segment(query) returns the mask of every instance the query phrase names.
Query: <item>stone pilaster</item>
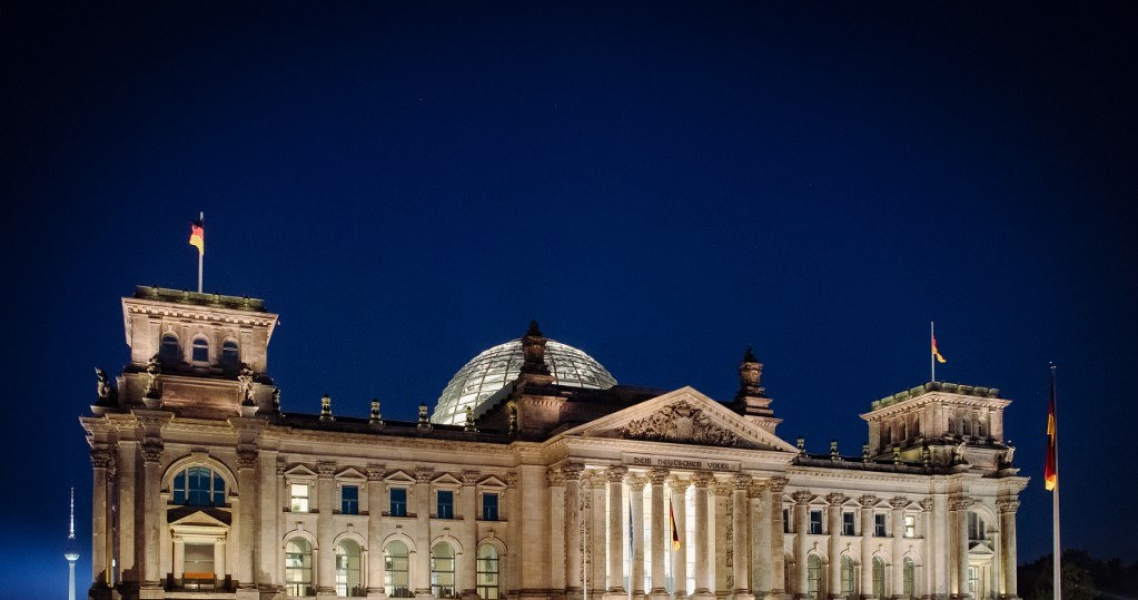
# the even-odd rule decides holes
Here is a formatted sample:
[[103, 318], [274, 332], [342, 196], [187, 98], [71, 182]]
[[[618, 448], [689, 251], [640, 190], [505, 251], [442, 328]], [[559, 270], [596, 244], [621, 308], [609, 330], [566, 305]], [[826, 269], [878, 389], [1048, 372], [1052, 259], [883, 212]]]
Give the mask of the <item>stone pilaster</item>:
[[893, 528], [892, 553], [891, 585], [893, 598], [898, 599], [903, 598], [904, 583], [903, 560], [904, 522], [904, 511], [909, 503], [909, 499], [900, 496], [890, 499], [892, 509], [891, 519]]
[[[431, 482], [434, 477], [434, 469], [427, 467], [421, 467], [415, 470], [414, 475], [416, 482], [413, 487], [416, 522], [416, 529], [414, 538], [417, 549], [412, 556], [414, 563], [411, 567], [412, 586], [416, 597], [422, 600], [433, 599], [430, 578], [431, 535], [430, 533], [431, 493]], [[517, 527], [516, 523], [511, 522], [511, 529]]]
[[113, 469], [114, 455], [111, 450], [104, 448], [93, 448], [90, 455], [93, 471], [92, 524], [92, 589], [105, 589], [109, 582], [108, 566], [110, 566], [111, 546], [108, 534], [109, 513], [108, 496], [109, 472]]
[[464, 600], [477, 600], [476, 581], [476, 564], [478, 551], [477, 544], [477, 507], [476, 486], [480, 476], [480, 472], [471, 470], [461, 472], [462, 487], [458, 499], [459, 516], [462, 520], [459, 537], [463, 548], [462, 554], [457, 557], [457, 589]]
[[769, 485], [769, 500], [768, 504], [770, 515], [771, 541], [771, 554], [772, 584], [771, 597], [781, 596], [785, 594], [786, 568], [784, 546], [785, 542], [783, 512], [783, 498], [784, 490], [788, 480], [782, 476], [771, 477]]
[[840, 555], [841, 549], [842, 505], [846, 499], [845, 495], [838, 493], [830, 493], [826, 498], [829, 504], [828, 513], [829, 543], [828, 547], [829, 559], [829, 597], [835, 599], [842, 598], [841, 589], [841, 564]]
[[872, 566], [871, 555], [872, 551], [872, 538], [874, 530], [874, 508], [878, 502], [878, 497], [871, 495], [863, 495], [858, 500], [860, 507], [861, 535], [861, 596], [868, 600], [874, 598]]
[[1020, 504], [1019, 500], [1013, 499], [1000, 500], [997, 504], [999, 512], [1002, 549], [1003, 571], [1003, 599], [1008, 600], [1018, 599], [1017, 568], [1017, 548], [1016, 515]]
[[239, 543], [242, 551], [237, 554], [237, 582], [239, 589], [256, 589], [256, 583], [253, 574], [255, 556], [257, 547], [256, 538], [256, 468], [258, 460], [258, 451], [249, 449], [245, 449], [237, 451], [238, 483], [240, 493], [239, 520]]
[[955, 519], [956, 531], [954, 542], [952, 546], [952, 552], [954, 556], [955, 576], [955, 596], [962, 599], [970, 596], [967, 589], [968, 581], [968, 554], [969, 546], [967, 522], [968, 509], [973, 501], [969, 498], [955, 498], [950, 500], [950, 508]]
[[755, 571], [752, 579], [755, 583], [753, 591], [758, 597], [767, 598], [774, 587], [773, 580], [772, 537], [772, 528], [770, 492], [769, 482], [763, 481], [756, 481], [751, 484], [749, 494], [752, 500], [752, 517], [753, 521], [752, 530], [755, 536], [754, 547], [756, 554], [752, 558], [752, 567]]
[[316, 469], [318, 477], [316, 482], [317, 506], [317, 530], [316, 534], [319, 551], [319, 556], [316, 560], [317, 568], [315, 587], [319, 596], [331, 596], [335, 595], [334, 580], [335, 554], [333, 544], [335, 537], [333, 514], [335, 506], [335, 481], [333, 477], [335, 472], [335, 463], [329, 462], [319, 462]]
[[142, 529], [143, 527], [142, 546], [139, 551], [142, 557], [141, 588], [156, 589], [161, 587], [162, 576], [159, 572], [159, 558], [161, 550], [159, 541], [163, 524], [158, 521], [165, 521], [165, 512], [159, 508], [161, 465], [165, 452], [163, 445], [159, 442], [144, 442], [140, 447], [140, 452], [143, 462], [144, 476]]
[[138, 553], [136, 546], [137, 535], [136, 530], [136, 521], [137, 511], [134, 493], [122, 493], [123, 490], [136, 490], [138, 483], [137, 465], [138, 459], [138, 443], [131, 440], [120, 440], [118, 444], [117, 477], [117, 489], [121, 492], [116, 495], [118, 506], [118, 548], [116, 582], [126, 588], [137, 588], [139, 584], [139, 566], [137, 562]]
[[280, 545], [277, 518], [279, 503], [278, 497], [279, 487], [276, 480], [277, 451], [260, 450], [258, 464], [259, 471], [258, 486], [259, 513], [258, 518], [258, 572], [256, 580], [259, 585], [275, 589], [283, 584], [283, 565], [283, 557], [277, 553]]
[[584, 547], [582, 543], [582, 516], [581, 479], [584, 466], [579, 463], [568, 463], [562, 467], [561, 471], [565, 481], [565, 493], [564, 500], [566, 555], [566, 592], [567, 600], [581, 600], [583, 596], [583, 567]]
[[384, 580], [384, 558], [381, 538], [383, 531], [383, 501], [385, 497], [385, 487], [383, 479], [386, 474], [386, 465], [372, 464], [366, 467], [367, 485], [368, 525], [367, 540], [369, 549], [367, 563], [367, 598], [374, 600], [385, 597]]
[[566, 589], [566, 543], [565, 539], [566, 529], [565, 522], [566, 516], [565, 511], [566, 477], [561, 468], [547, 470], [547, 476], [549, 487], [549, 531], [550, 581], [551, 589], [558, 591]]

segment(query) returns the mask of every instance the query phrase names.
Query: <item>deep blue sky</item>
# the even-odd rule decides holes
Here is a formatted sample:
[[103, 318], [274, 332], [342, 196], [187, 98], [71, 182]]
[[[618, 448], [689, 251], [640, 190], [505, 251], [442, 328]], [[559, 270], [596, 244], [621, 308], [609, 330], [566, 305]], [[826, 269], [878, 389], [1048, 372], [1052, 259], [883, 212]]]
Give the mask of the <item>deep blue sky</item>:
[[774, 5], [623, 3], [363, 3], [356, 5], [88, 3], [76, 6], [29, 2], [0, 6], [0, 138], [4, 216], [5, 339], [4, 493], [0, 495], [0, 575], [5, 599], [64, 597], [67, 487], [77, 486], [83, 547], [80, 590], [89, 582], [90, 465], [78, 419], [94, 398], [94, 365], [115, 371], [127, 360], [119, 298], [141, 283], [191, 289], [195, 282], [195, 250], [187, 245], [188, 221], [202, 209], [207, 217], [206, 290], [261, 297], [282, 317], [268, 361], [288, 411], [317, 411], [320, 393], [331, 393], [336, 412], [364, 415], [374, 395], [391, 418], [411, 418], [419, 402], [432, 404], [455, 371], [479, 350], [519, 335], [534, 317], [549, 336], [587, 350], [623, 382], [670, 388], [689, 384], [721, 400], [735, 392], [737, 360], [753, 343], [786, 440], [804, 435], [809, 449], [823, 452], [833, 437], [847, 454], [859, 453], [869, 401], [928, 380], [928, 322], [937, 320], [945, 380], [998, 387], [1012, 400], [1006, 427], [1024, 474], [1033, 476], [1019, 519], [1021, 562], [1050, 552], [1049, 499], [1041, 485], [1048, 360], [1059, 364], [1066, 545], [1138, 560], [1133, 477], [1134, 384], [1138, 154], [1138, 4], [1042, 7], [1036, 3], [801, 3]]

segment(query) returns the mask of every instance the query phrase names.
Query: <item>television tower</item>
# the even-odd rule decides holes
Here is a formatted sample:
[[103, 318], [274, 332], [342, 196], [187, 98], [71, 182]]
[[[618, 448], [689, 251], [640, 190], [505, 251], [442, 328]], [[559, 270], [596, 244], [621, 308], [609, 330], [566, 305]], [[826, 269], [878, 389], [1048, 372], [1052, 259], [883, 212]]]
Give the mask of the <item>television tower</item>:
[[70, 512], [70, 522], [68, 540], [65, 552], [65, 557], [69, 564], [69, 600], [76, 600], [75, 587], [75, 565], [80, 556], [75, 536], [74, 515], [74, 487], [71, 488]]

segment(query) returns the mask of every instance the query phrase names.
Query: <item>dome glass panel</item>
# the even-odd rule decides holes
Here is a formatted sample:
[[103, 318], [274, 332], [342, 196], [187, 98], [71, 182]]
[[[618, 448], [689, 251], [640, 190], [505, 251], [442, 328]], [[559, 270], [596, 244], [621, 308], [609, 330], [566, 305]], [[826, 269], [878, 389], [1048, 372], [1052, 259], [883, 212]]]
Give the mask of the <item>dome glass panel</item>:
[[[492, 347], [480, 353], [457, 372], [444, 390], [430, 419], [435, 424], [461, 424], [465, 422], [465, 411], [467, 406], [473, 406], [476, 415], [483, 402], [517, 378], [524, 360], [521, 340], [515, 340]], [[552, 340], [547, 340], [545, 360], [556, 383], [566, 386], [593, 389], [609, 389], [617, 383], [611, 374], [597, 361], [581, 350]]]

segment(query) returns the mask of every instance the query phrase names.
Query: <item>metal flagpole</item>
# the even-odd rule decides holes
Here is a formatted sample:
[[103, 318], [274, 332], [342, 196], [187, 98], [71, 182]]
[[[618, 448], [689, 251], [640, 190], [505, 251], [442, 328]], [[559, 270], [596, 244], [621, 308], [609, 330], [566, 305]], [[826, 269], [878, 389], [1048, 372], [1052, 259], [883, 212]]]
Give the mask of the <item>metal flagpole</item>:
[[932, 351], [933, 344], [935, 343], [935, 326], [934, 322], [930, 321], [930, 360], [931, 382], [936, 383], [935, 368], [936, 360], [935, 355]]
[[[1059, 486], [1057, 482], [1058, 462], [1057, 409], [1053, 420], [1054, 433], [1053, 442], [1053, 462], [1056, 482], [1052, 491], [1053, 497], [1053, 580], [1054, 600], [1061, 600], [1061, 558]], [[1053, 403], [1055, 398], [1056, 367], [1053, 363], [1050, 368], [1051, 372], [1051, 397]]]
[[[203, 292], [203, 265], [204, 251], [199, 247], [198, 281], [198, 288], [197, 290], [199, 294]], [[204, 211], [200, 212], [199, 221], [203, 229], [203, 239], [204, 237]]]

